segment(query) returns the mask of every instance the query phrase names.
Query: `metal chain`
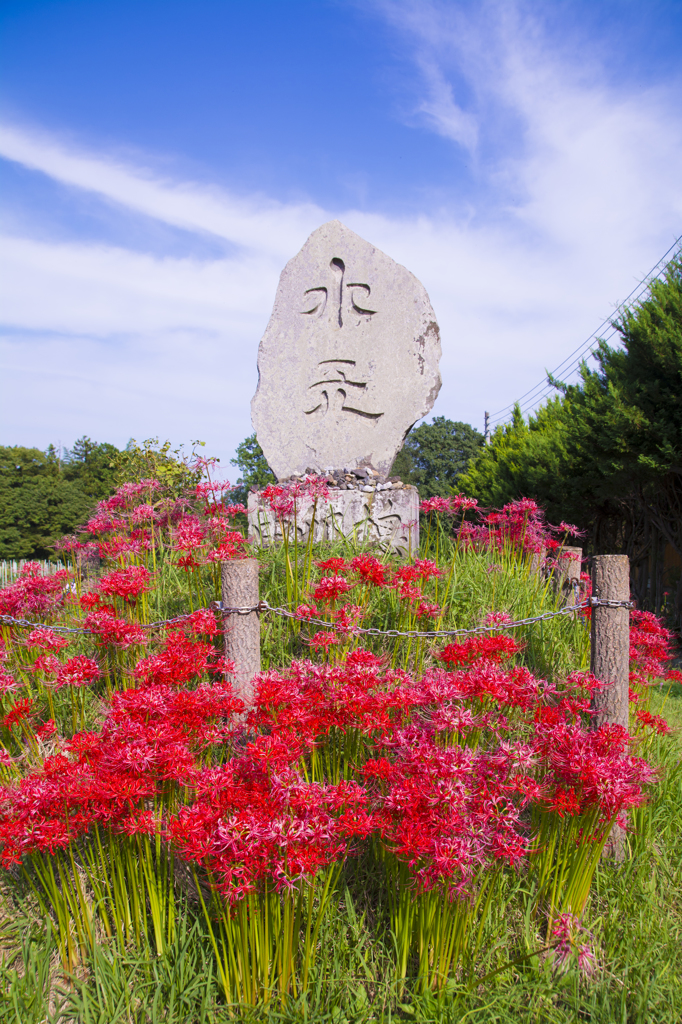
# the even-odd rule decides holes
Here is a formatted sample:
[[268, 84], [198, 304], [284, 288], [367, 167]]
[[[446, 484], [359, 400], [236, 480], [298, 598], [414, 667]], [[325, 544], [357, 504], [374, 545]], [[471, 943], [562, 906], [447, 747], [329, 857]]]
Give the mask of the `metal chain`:
[[[352, 627], [350, 632], [363, 635], [416, 638], [436, 638], [460, 635], [477, 635], [511, 629], [549, 620], [559, 616], [570, 614], [596, 607], [623, 608], [632, 609], [635, 603], [629, 601], [610, 601], [592, 597], [582, 602], [553, 611], [515, 621], [463, 629], [420, 631], [381, 630], [374, 628]], [[224, 607], [221, 602], [214, 602], [210, 609], [198, 609], [202, 611], [212, 610], [223, 616], [270, 612], [285, 617], [329, 629], [334, 629], [338, 624], [317, 618], [305, 618], [285, 608], [271, 606], [263, 599], [257, 605], [241, 607]], [[195, 613], [191, 612], [145, 624], [140, 624], [140, 629], [151, 630], [185, 621]], [[35, 629], [44, 624], [7, 615], [0, 615], [0, 623], [25, 628]], [[49, 625], [48, 628], [56, 632], [71, 634], [96, 634], [96, 630], [80, 627], [69, 627], [61, 625]]]
[[[568, 606], [556, 611], [546, 613], [533, 617], [508, 623], [502, 623], [465, 629], [422, 631], [381, 630], [374, 628], [352, 627], [350, 631], [354, 634], [378, 636], [417, 638], [435, 638], [459, 635], [473, 635], [509, 629], [542, 621], [586, 609], [589, 605], [585, 602], [576, 605]], [[337, 628], [335, 623], [315, 618], [303, 618], [285, 608], [268, 606], [267, 602], [262, 601], [259, 606], [253, 606], [252, 611], [267, 610], [288, 618], [331, 629]]]
[[635, 602], [631, 601], [625, 601], [603, 600], [597, 597], [589, 597], [589, 603], [590, 607], [595, 607], [622, 608], [633, 609], [635, 606]]

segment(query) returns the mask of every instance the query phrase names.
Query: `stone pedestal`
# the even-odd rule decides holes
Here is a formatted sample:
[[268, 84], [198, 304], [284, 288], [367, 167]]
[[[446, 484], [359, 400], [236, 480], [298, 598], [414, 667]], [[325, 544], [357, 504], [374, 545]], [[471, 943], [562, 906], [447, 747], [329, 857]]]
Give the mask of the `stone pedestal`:
[[[419, 497], [417, 488], [407, 485], [400, 488], [367, 491], [330, 489], [330, 498], [324, 502], [321, 498], [316, 507], [307, 500], [301, 503], [296, 519], [290, 519], [290, 541], [293, 542], [295, 528], [299, 544], [308, 541], [314, 516], [313, 541], [318, 542], [330, 542], [342, 536], [354, 539], [358, 545], [374, 545], [382, 549], [389, 548], [405, 556], [417, 556], [419, 548]], [[261, 501], [259, 492], [250, 492], [248, 505], [249, 538], [259, 547], [282, 541], [281, 523], [266, 503]]]

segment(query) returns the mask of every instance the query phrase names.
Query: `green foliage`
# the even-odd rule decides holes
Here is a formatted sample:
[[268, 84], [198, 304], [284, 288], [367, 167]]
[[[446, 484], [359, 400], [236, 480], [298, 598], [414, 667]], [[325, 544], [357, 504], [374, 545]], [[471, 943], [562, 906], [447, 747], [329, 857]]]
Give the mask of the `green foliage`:
[[44, 453], [37, 449], [17, 446], [0, 447], [0, 559], [54, 558], [53, 544], [63, 535], [71, 532], [87, 518], [95, 503], [110, 493], [114, 485], [114, 462], [118, 452], [112, 445], [93, 442], [84, 436], [60, 459], [53, 445]]
[[663, 279], [652, 282], [647, 299], [616, 322], [623, 346], [616, 349], [601, 341], [596, 353], [598, 369], [581, 366], [581, 381], [573, 386], [554, 382], [561, 393], [525, 423], [517, 407], [511, 423], [495, 430], [490, 447], [484, 448], [459, 482], [460, 488], [487, 506], [498, 507], [521, 496], [532, 497], [546, 508], [550, 521], [569, 520], [586, 530], [592, 551], [628, 553], [633, 567], [633, 587], [639, 602], [658, 611], [663, 607], [665, 592], [677, 586], [675, 619], [682, 624], [682, 583], [678, 569], [663, 575], [662, 552], [667, 544], [682, 558], [682, 258], [679, 254], [669, 265]]
[[238, 445], [236, 451], [236, 458], [231, 460], [231, 464], [237, 466], [241, 471], [242, 475], [237, 482], [237, 487], [231, 494], [231, 499], [236, 502], [246, 504], [249, 490], [253, 487], [261, 489], [277, 481], [269, 466], [255, 434], [255, 432]]
[[407, 482], [417, 485], [422, 499], [436, 495], [446, 496], [455, 492], [459, 486], [458, 480], [466, 471], [469, 464], [478, 454], [484, 442], [484, 436], [469, 424], [453, 421], [441, 416], [436, 416], [431, 423], [424, 423], [412, 430], [395, 460], [391, 472]]
[[115, 482], [117, 487], [128, 481], [139, 482], [145, 479], [155, 479], [163, 484], [170, 496], [178, 497], [186, 490], [193, 487], [201, 480], [203, 473], [203, 466], [197, 463], [196, 446], [204, 446], [205, 442], [197, 441], [193, 442], [192, 454], [188, 457], [183, 453], [182, 446], [172, 450], [170, 440], [160, 443], [158, 438], [147, 439], [139, 445], [132, 437], [123, 451], [117, 453]]

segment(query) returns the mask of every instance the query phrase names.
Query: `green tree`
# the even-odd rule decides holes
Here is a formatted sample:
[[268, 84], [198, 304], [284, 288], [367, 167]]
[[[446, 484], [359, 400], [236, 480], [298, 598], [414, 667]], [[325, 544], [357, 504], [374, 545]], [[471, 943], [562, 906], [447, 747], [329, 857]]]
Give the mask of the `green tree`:
[[392, 467], [392, 475], [399, 475], [403, 480], [417, 485], [422, 498], [438, 495], [447, 496], [459, 487], [459, 479], [485, 443], [483, 435], [469, 424], [452, 421], [442, 416], [436, 416], [431, 423], [424, 423], [412, 430], [408, 436]]
[[66, 451], [63, 456], [62, 472], [65, 479], [69, 481], [79, 481], [85, 494], [96, 500], [100, 500], [110, 495], [115, 490], [118, 464], [121, 453], [113, 444], [93, 442], [88, 436], [83, 436], [75, 442], [72, 449]]
[[533, 497], [546, 508], [552, 520], [568, 519], [587, 531], [589, 548], [594, 552], [625, 552], [631, 559], [633, 589], [640, 604], [659, 610], [666, 604], [665, 595], [676, 592], [673, 619], [682, 624], [682, 586], [679, 570], [664, 561], [667, 545], [682, 561], [682, 258], [679, 253], [669, 264], [662, 279], [652, 282], [647, 298], [616, 322], [622, 345], [618, 349], [600, 341], [596, 354], [598, 365], [594, 371], [582, 364], [579, 384], [570, 385], [554, 382], [561, 394], [525, 423], [517, 410], [512, 423], [496, 431], [489, 446], [478, 457], [460, 481], [461, 488], [484, 503], [497, 506], [520, 496]]
[[114, 486], [114, 460], [118, 453], [114, 446], [97, 444], [85, 437], [76, 442], [73, 449], [61, 458], [52, 444], [46, 451], [18, 446], [0, 447], [0, 559], [55, 558], [54, 543], [65, 534], [72, 532], [87, 519], [97, 501], [110, 494]]
[[139, 444], [131, 438], [123, 451], [117, 453], [115, 461], [115, 481], [118, 486], [129, 481], [138, 482], [145, 479], [157, 479], [170, 495], [179, 496], [200, 482], [204, 473], [203, 466], [196, 460], [196, 446], [204, 447], [204, 442], [198, 441], [193, 442], [191, 455], [187, 456], [180, 447], [172, 449], [170, 440], [160, 443], [158, 438], [148, 439]]
[[276, 477], [270, 468], [259, 444], [255, 432], [238, 445], [236, 451], [236, 458], [231, 460], [231, 464], [238, 467], [242, 474], [237, 481], [237, 486], [230, 496], [233, 501], [246, 505], [249, 491], [252, 487], [263, 488], [276, 481]]

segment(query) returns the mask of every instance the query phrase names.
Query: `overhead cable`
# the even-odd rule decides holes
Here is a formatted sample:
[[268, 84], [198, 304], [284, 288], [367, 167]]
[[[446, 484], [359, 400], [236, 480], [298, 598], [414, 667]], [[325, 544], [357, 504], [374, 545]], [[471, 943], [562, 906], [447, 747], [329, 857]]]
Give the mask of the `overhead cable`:
[[[606, 341], [616, 333], [614, 322], [628, 307], [638, 301], [649, 288], [652, 281], [665, 269], [671, 253], [682, 243], [682, 234], [674, 242], [644, 278], [620, 304], [613, 313], [600, 324], [585, 341], [566, 357], [551, 373], [551, 377], [568, 376], [574, 372], [583, 360], [595, 352], [597, 343], [602, 337]], [[495, 426], [504, 421], [516, 405], [520, 406], [522, 413], [536, 406], [551, 394], [554, 389], [547, 375], [543, 380], [524, 394], [514, 402], [492, 414], [490, 418], [491, 425]], [[608, 335], [604, 338], [604, 331], [608, 331]]]

